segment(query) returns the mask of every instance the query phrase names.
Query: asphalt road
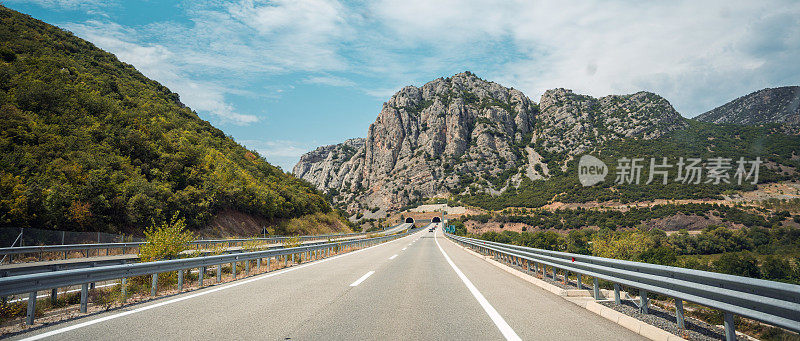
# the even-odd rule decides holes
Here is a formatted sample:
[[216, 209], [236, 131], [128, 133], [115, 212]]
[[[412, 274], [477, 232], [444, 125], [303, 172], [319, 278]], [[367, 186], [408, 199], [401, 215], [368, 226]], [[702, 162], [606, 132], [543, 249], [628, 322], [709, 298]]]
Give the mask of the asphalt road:
[[399, 339], [496, 340], [518, 338], [536, 340], [568, 339], [616, 340], [643, 339], [636, 334], [499, 269], [461, 249], [441, 235], [441, 228], [432, 233], [425, 229], [413, 235], [367, 249], [242, 280], [153, 301], [42, 328], [13, 338], [46, 337], [59, 340], [126, 340], [284, 339], [306, 340]]

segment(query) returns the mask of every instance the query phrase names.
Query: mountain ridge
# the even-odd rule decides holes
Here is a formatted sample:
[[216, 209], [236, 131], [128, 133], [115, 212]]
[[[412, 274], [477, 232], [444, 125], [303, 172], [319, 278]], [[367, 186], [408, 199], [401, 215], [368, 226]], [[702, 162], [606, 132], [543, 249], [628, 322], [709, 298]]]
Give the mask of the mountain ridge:
[[788, 126], [785, 131], [789, 132], [800, 133], [800, 86], [785, 86], [773, 88], [765, 88], [737, 98], [723, 105], [695, 117], [699, 121], [715, 123], [751, 125], [768, 124], [784, 124]]
[[[347, 155], [340, 155], [336, 144], [305, 154], [294, 168], [294, 174], [308, 181], [327, 193], [334, 203], [350, 211], [362, 211], [368, 216], [378, 217], [384, 214], [383, 207], [397, 210], [426, 198], [457, 198], [483, 194], [494, 196], [519, 189], [528, 182], [563, 176], [576, 155], [596, 150], [597, 146], [623, 140], [638, 141], [658, 139], [672, 133], [688, 129], [690, 120], [681, 116], [666, 99], [653, 93], [642, 91], [627, 95], [611, 95], [598, 98], [578, 94], [566, 89], [552, 89], [544, 92], [538, 105], [518, 90], [480, 79], [469, 71], [449, 77], [436, 79], [421, 86], [406, 86], [385, 102], [375, 121], [369, 127], [363, 146]], [[319, 173], [323, 169], [337, 169], [336, 173], [329, 172]], [[332, 159], [343, 160], [334, 165]]]

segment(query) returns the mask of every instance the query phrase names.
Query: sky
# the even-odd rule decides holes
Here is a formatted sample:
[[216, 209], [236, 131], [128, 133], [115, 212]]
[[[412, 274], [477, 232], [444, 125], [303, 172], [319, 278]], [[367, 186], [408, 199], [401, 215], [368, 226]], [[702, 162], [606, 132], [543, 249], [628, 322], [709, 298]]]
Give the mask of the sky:
[[693, 117], [736, 98], [764, 88], [800, 84], [800, 1], [679, 1], [526, 1], [504, 0], [495, 1], [423, 0], [383, 1], [291, 0], [266, 1], [244, 0], [144, 1], [128, 0], [4, 0], [4, 5], [65, 29], [111, 53], [180, 95], [182, 101], [211, 123], [284, 170], [289, 172], [302, 154], [317, 147], [364, 135], [387, 99], [405, 85], [417, 85], [468, 70], [482, 78], [521, 90], [536, 103], [546, 89], [565, 88], [596, 97], [650, 91], [665, 97], [684, 117]]

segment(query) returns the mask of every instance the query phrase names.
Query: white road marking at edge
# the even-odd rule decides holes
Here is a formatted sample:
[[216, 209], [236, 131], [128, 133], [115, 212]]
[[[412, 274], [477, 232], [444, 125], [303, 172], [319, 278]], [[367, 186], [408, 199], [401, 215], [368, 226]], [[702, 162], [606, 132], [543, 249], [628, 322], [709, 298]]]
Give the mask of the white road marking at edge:
[[470, 291], [504, 336], [506, 340], [521, 340], [520, 338], [501, 316], [478, 290], [473, 284], [454, 263], [446, 253], [438, 242], [438, 238], [434, 236], [436, 244], [446, 260]]
[[398, 256], [397, 254], [396, 254], [392, 256], [388, 259], [391, 260], [392, 260]]
[[65, 327], [22, 339], [24, 341], [29, 341], [38, 340], [49, 337], [110, 320], [145, 311], [155, 308], [197, 297], [220, 291], [256, 281], [268, 278], [296, 270], [322, 263], [342, 257], [355, 254], [377, 247], [386, 245], [410, 237], [406, 236], [396, 240], [376, 245], [363, 249], [304, 264], [305, 265], [296, 265], [284, 270], [268, 273], [246, 280], [242, 280], [226, 285], [165, 301], [146, 306], [116, 314], [107, 316]]
[[401, 251], [405, 251], [407, 248], [408, 247], [404, 247]]
[[350, 285], [352, 287], [358, 286], [358, 285], [364, 281], [373, 274], [376, 272], [374, 271], [370, 271], [368, 272]]

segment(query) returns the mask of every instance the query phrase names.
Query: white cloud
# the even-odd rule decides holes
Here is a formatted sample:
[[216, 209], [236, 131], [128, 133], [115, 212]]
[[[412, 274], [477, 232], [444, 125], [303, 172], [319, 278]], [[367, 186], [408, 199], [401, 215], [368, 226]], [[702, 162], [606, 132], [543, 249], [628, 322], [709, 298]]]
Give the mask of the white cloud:
[[[256, 122], [257, 116], [238, 114], [226, 95], [242, 92], [252, 84], [278, 74], [298, 74], [298, 82], [364, 89], [365, 94], [386, 99], [403, 85], [420, 83], [468, 69], [482, 77], [520, 89], [536, 101], [546, 89], [565, 87], [595, 96], [630, 93], [646, 89], [666, 97], [683, 115], [692, 116], [759, 88], [797, 83], [800, 74], [800, 3], [791, 1], [680, 1], [662, 2], [595, 1], [565, 4], [561, 1], [471, 0], [418, 0], [345, 3], [334, 0], [219, 1], [199, 0], [182, 5], [189, 20], [181, 23], [166, 21], [133, 28], [90, 22], [66, 26], [177, 91], [191, 107], [240, 124]], [[89, 4], [95, 0], [37, 0], [49, 4]], [[281, 90], [271, 89], [271, 99]], [[361, 77], [342, 77], [350, 73]]]
[[294, 141], [286, 140], [244, 140], [240, 142], [248, 148], [256, 151], [272, 164], [280, 167], [285, 171], [291, 171], [294, 166], [302, 155], [316, 147], [314, 147]]
[[337, 87], [351, 87], [356, 85], [356, 83], [348, 79], [339, 77], [331, 76], [310, 76], [302, 81], [309, 84], [316, 84], [332, 86]]
[[240, 125], [250, 124], [259, 120], [257, 116], [237, 113], [231, 103], [225, 99], [225, 94], [237, 92], [235, 90], [227, 89], [209, 81], [199, 81], [187, 74], [189, 70], [181, 66], [182, 62], [178, 53], [160, 44], [141, 44], [134, 42], [138, 36], [138, 32], [132, 29], [123, 27], [114, 23], [95, 21], [90, 21], [82, 24], [66, 24], [65, 26], [76, 34], [92, 42], [96, 45], [115, 54], [120, 60], [133, 65], [145, 75], [160, 82], [181, 96], [181, 100], [193, 109], [213, 115], [219, 122]]
[[[785, 1], [761, 1], [739, 2], [722, 1], [702, 2], [693, 1], [632, 3], [627, 1], [604, 1], [565, 4], [561, 1], [507, 1], [485, 2], [448, 0], [443, 2], [409, 0], [402, 3], [383, 1], [373, 4], [374, 22], [385, 23], [387, 31], [400, 38], [399, 42], [413, 47], [428, 46], [427, 63], [418, 63], [402, 68], [403, 55], [377, 52], [375, 59], [392, 68], [446, 70], [463, 65], [486, 67], [484, 77], [521, 89], [535, 100], [548, 88], [565, 87], [597, 96], [648, 90], [658, 93], [670, 100], [682, 113], [691, 116], [754, 90], [800, 80], [800, 68], [794, 60], [800, 59], [800, 3]], [[503, 53], [512, 58], [502, 59]]]
[[13, 3], [32, 3], [47, 8], [55, 9], [82, 10], [93, 10], [99, 8], [106, 7], [116, 3], [116, 1], [106, 0], [9, 0]]

